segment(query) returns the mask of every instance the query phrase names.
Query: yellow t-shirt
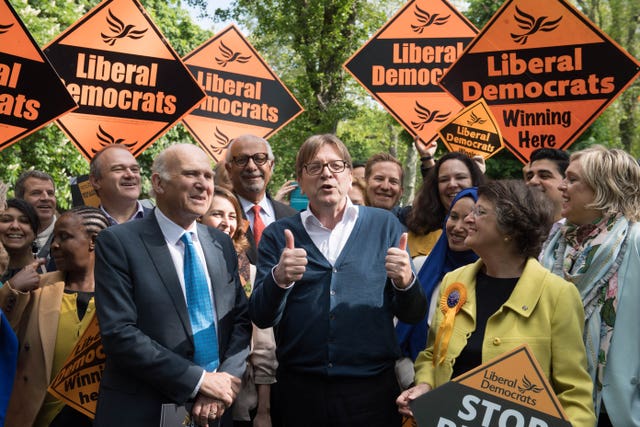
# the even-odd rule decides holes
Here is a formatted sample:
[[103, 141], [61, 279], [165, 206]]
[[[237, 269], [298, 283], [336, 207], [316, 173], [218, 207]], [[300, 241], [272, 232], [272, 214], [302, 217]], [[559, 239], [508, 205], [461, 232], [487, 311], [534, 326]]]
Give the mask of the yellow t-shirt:
[[442, 233], [441, 229], [430, 232], [425, 235], [418, 235], [413, 232], [409, 231], [408, 234], [408, 240], [407, 244], [408, 246], [409, 252], [412, 258], [419, 256], [427, 256], [431, 251], [440, 237]]
[[[87, 327], [95, 313], [95, 306], [93, 296], [89, 302], [85, 314], [82, 320], [79, 319], [77, 311], [77, 302], [78, 294], [74, 292], [70, 293], [64, 292], [62, 299], [57, 331], [52, 369], [52, 375], [49, 381], [53, 380], [60, 370], [79, 339]], [[65, 404], [50, 394], [47, 393], [43, 404], [34, 423], [34, 427], [48, 427], [55, 417], [61, 411]]]

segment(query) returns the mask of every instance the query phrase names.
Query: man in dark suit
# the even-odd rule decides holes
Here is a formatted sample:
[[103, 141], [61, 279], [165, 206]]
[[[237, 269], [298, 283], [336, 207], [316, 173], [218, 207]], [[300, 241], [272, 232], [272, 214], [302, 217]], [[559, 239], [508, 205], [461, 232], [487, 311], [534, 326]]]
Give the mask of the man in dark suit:
[[[246, 364], [251, 334], [251, 326], [247, 312], [247, 301], [238, 276], [237, 258], [230, 238], [218, 230], [196, 223], [196, 219], [207, 211], [211, 203], [213, 188], [213, 174], [207, 155], [195, 145], [179, 144], [168, 148], [156, 157], [152, 170], [152, 183], [158, 206], [149, 217], [108, 228], [99, 235], [96, 246], [96, 303], [106, 360], [106, 364], [100, 386], [95, 427], [159, 426], [162, 404], [193, 402], [192, 419], [199, 425], [220, 421], [220, 426], [228, 426], [231, 422], [229, 407], [235, 399]], [[194, 336], [194, 307], [204, 301], [208, 304], [210, 317], [206, 329], [213, 332], [216, 339], [200, 340], [200, 332]], [[194, 305], [190, 296], [192, 281], [187, 272], [193, 270], [196, 259], [200, 270], [198, 285], [206, 278], [204, 294], [209, 294]], [[206, 369], [194, 362], [203, 352], [217, 356], [202, 364]]]
[[256, 230], [255, 206], [259, 207], [262, 229], [278, 219], [294, 215], [298, 212], [289, 206], [271, 199], [268, 195], [266, 189], [271, 177], [274, 165], [274, 157], [271, 147], [266, 139], [250, 134], [246, 134], [233, 139], [227, 148], [225, 166], [233, 185], [233, 190], [242, 206], [244, 217], [250, 221], [250, 228], [246, 234], [251, 247], [247, 251], [247, 256], [252, 264], [256, 264], [257, 255]]

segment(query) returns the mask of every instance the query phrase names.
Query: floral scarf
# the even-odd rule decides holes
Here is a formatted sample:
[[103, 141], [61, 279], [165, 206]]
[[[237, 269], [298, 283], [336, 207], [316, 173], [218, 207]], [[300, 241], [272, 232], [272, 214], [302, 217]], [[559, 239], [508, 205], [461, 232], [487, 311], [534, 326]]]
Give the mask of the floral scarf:
[[594, 400], [597, 413], [600, 413], [602, 382], [616, 317], [618, 286], [618, 269], [626, 251], [628, 233], [631, 225], [622, 214], [606, 216], [591, 224], [580, 226], [569, 224], [563, 226], [551, 239], [542, 257], [543, 264], [554, 273], [575, 284], [581, 295], [585, 311], [585, 324], [584, 339], [587, 352], [588, 369], [594, 383]]

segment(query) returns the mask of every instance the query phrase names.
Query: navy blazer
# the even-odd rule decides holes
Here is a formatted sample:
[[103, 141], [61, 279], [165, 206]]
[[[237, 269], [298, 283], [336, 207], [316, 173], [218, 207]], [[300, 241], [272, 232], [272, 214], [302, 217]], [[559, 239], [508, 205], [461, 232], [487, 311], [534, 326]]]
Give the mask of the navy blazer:
[[[96, 247], [96, 306], [106, 358], [106, 364], [100, 386], [95, 426], [124, 427], [159, 425], [161, 403], [183, 404], [190, 398], [202, 375], [202, 368], [193, 363], [194, 345], [186, 301], [166, 242], [153, 212], [145, 218], [105, 229], [98, 236]], [[230, 238], [219, 230], [198, 223], [197, 232], [205, 256], [215, 302], [220, 363], [219, 370], [241, 378], [245, 369], [251, 335], [251, 326], [247, 309], [247, 300], [238, 276], [237, 256]]]

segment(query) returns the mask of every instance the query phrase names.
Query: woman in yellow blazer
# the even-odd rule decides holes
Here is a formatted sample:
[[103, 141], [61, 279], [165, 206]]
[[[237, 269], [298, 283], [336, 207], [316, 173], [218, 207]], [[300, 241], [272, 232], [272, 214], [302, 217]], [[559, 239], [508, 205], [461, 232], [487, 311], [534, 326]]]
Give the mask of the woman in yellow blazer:
[[6, 426], [27, 426], [46, 427], [58, 416], [71, 418], [61, 418], [55, 421], [69, 427], [81, 425], [75, 419], [85, 417], [67, 409], [59, 416], [65, 405], [47, 392], [47, 387], [56, 375], [94, 314], [93, 292], [94, 288], [93, 266], [94, 260], [94, 242], [98, 232], [108, 226], [108, 221], [102, 212], [96, 208], [80, 207], [65, 213], [56, 221], [51, 251], [59, 271], [45, 274], [33, 285], [24, 285], [14, 277], [0, 286], [0, 304], [17, 335], [19, 344], [18, 367], [7, 411]]
[[[575, 286], [544, 269], [535, 259], [551, 225], [551, 209], [543, 196], [520, 181], [494, 181], [479, 187], [476, 207], [464, 220], [469, 228], [465, 244], [481, 257], [478, 261], [449, 273], [444, 277], [440, 288], [441, 304], [429, 332], [426, 350], [419, 354], [415, 364], [415, 386], [403, 392], [397, 399], [400, 413], [411, 416], [410, 401], [493, 358], [523, 344], [528, 344], [551, 384], [573, 427], [594, 427], [595, 419], [592, 398], [592, 384], [586, 368], [586, 352], [581, 338], [584, 314], [581, 301]], [[444, 313], [454, 309], [453, 331], [448, 342], [437, 335], [446, 322]]]

